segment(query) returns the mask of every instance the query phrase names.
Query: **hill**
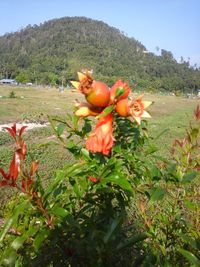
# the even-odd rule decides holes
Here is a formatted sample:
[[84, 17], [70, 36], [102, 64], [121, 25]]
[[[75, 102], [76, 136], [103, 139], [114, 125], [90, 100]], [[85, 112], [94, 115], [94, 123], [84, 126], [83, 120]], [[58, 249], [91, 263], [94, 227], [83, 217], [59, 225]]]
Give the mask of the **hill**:
[[161, 56], [157, 56], [152, 53], [146, 53], [145, 46], [133, 38], [129, 38], [117, 29], [109, 26], [103, 22], [90, 19], [83, 17], [63, 17], [65, 18], [51, 20], [39, 25], [29, 25], [24, 29], [18, 32], [6, 34], [0, 37], [0, 77], [14, 78], [23, 83], [29, 82], [47, 84], [67, 84], [69, 80], [74, 79], [77, 71], [84, 68], [93, 68], [95, 77], [111, 84], [119, 77], [132, 83], [136, 81], [140, 87], [147, 88], [151, 90], [160, 90], [175, 91], [179, 90], [186, 91], [197, 90], [200, 86], [200, 70], [191, 68], [188, 62], [177, 63], [170, 51], [161, 50]]

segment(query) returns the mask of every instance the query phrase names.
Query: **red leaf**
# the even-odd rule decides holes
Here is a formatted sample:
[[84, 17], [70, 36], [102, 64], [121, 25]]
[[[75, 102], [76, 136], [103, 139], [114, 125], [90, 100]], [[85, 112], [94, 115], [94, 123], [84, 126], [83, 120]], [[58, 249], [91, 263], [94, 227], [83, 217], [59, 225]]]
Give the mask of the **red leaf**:
[[200, 119], [200, 108], [198, 104], [196, 108], [194, 111], [194, 115], [197, 121], [198, 120]]
[[4, 127], [10, 134], [16, 141], [16, 132], [14, 132], [12, 128], [6, 127]]
[[22, 126], [19, 132], [19, 136], [21, 137], [25, 130], [28, 126]]
[[27, 179], [22, 179], [22, 189], [27, 192], [28, 190], [29, 192], [29, 188], [30, 189], [33, 182], [31, 179], [25, 180]]
[[25, 160], [26, 152], [27, 152], [27, 148], [26, 144], [23, 140], [19, 142], [17, 142], [17, 145], [20, 147], [17, 151], [18, 155], [19, 153], [20, 159], [21, 160]]
[[17, 179], [19, 172], [20, 158], [20, 154], [16, 152], [15, 153], [13, 157], [12, 161], [10, 165], [8, 177], [14, 181]]
[[12, 127], [11, 127], [15, 134], [16, 136], [16, 123], [14, 123]]
[[30, 176], [33, 176], [36, 172], [38, 168], [39, 163], [35, 161], [32, 161], [31, 164], [30, 172]]

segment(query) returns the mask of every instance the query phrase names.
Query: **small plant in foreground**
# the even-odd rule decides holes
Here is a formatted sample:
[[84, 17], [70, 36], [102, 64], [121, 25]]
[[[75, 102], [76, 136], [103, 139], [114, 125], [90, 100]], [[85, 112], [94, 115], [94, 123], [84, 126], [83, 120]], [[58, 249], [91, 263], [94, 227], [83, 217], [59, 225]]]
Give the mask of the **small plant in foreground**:
[[[183, 140], [175, 140], [170, 159], [161, 158], [155, 153], [158, 149], [148, 137], [147, 122], [143, 119], [151, 116], [145, 109], [152, 103], [143, 100], [141, 96], [135, 99], [129, 97], [131, 89], [126, 82], [119, 80], [109, 89], [104, 83], [95, 81], [91, 76], [91, 72], [78, 73], [79, 81], [72, 84], [87, 98], [85, 103], [76, 102], [74, 115], [68, 114], [66, 120], [56, 117], [49, 118], [52, 127], [59, 141], [74, 157], [74, 163], [67, 163], [63, 169], [57, 170], [56, 177], [44, 188], [39, 175], [37, 162], [32, 161], [30, 168], [26, 160], [27, 154], [26, 145], [22, 137], [25, 127], [21, 128], [17, 134], [16, 124], [7, 129], [13, 138], [16, 146], [9, 170], [0, 169], [2, 178], [0, 185], [13, 187], [19, 192], [15, 198], [9, 205], [6, 215], [6, 221], [0, 234], [0, 265], [5, 266], [171, 266], [198, 266], [199, 262], [198, 250], [200, 245], [199, 198], [198, 182], [200, 167], [199, 143], [200, 131], [200, 123], [199, 106], [195, 111], [195, 121], [191, 124], [186, 136]], [[98, 123], [92, 127], [96, 118]]]
[[9, 95], [9, 98], [16, 98], [17, 97], [15, 92], [13, 91], [11, 91]]

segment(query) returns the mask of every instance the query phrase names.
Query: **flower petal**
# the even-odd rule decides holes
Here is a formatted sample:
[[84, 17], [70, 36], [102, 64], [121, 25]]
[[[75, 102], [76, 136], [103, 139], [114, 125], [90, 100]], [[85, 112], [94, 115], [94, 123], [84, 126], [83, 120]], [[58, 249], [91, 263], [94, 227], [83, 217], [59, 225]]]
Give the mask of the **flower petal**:
[[78, 76], [78, 78], [80, 82], [86, 78], [87, 78], [87, 75], [84, 74], [80, 72], [77, 72]]
[[141, 123], [141, 117], [133, 117], [138, 124], [140, 125]]
[[80, 82], [75, 81], [71, 81], [71, 83], [77, 90], [78, 88], [79, 90]]
[[144, 109], [150, 106], [153, 102], [149, 101], [142, 101], [143, 105], [144, 105]]
[[108, 155], [110, 152], [114, 142], [114, 139], [112, 133], [113, 132], [112, 125], [112, 115], [110, 112], [108, 115], [100, 118], [95, 128], [91, 134], [90, 135], [86, 142], [86, 149], [94, 153], [98, 152], [104, 154], [104, 155]]
[[144, 110], [142, 115], [140, 116], [143, 118], [151, 118], [151, 116], [148, 112]]

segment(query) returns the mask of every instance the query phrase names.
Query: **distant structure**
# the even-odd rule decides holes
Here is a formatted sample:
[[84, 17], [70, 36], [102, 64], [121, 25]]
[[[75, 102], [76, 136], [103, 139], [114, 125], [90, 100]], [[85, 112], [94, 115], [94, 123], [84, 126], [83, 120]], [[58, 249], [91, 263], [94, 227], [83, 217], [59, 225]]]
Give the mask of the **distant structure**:
[[141, 51], [144, 53], [142, 54], [149, 54], [149, 52], [150, 51], [146, 50]]
[[26, 83], [27, 86], [32, 86], [34, 84], [31, 82]]
[[18, 82], [16, 80], [12, 79], [1, 79], [0, 82], [0, 84], [4, 84], [13, 85], [18, 85]]

